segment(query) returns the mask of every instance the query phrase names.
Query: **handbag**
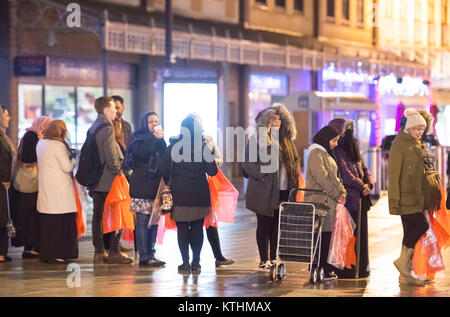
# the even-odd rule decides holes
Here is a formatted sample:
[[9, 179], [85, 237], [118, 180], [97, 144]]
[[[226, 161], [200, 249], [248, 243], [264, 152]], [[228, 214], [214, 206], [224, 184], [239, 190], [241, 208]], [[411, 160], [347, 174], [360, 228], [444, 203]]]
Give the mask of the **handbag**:
[[19, 163], [19, 166], [13, 180], [13, 187], [18, 191], [22, 193], [34, 193], [38, 192], [38, 167], [36, 163], [30, 164]]
[[9, 191], [7, 188], [6, 191], [7, 205], [8, 213], [8, 217], [6, 223], [6, 229], [7, 235], [9, 238], [13, 238], [16, 237], [17, 233], [17, 231], [10, 216], [10, 206], [9, 195]]
[[167, 185], [165, 189], [161, 191], [160, 198], [161, 214], [164, 215], [172, 211], [173, 209], [173, 199], [170, 187], [171, 183], [173, 168], [173, 161], [171, 160], [170, 170], [169, 175], [169, 180]]

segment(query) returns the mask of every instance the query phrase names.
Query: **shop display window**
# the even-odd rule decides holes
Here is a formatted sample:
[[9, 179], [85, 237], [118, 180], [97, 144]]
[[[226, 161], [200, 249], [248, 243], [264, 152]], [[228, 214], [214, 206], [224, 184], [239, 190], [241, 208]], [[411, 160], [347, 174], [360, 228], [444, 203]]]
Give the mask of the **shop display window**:
[[450, 146], [450, 124], [448, 124], [450, 121], [450, 105], [448, 106], [444, 106], [440, 107], [439, 106], [440, 110], [437, 116], [436, 131], [440, 145], [445, 146]]
[[76, 144], [76, 136], [75, 113], [75, 87], [67, 86], [45, 86], [45, 114], [55, 120], [63, 120], [66, 124], [68, 132], [67, 141], [72, 145]]
[[42, 98], [43, 100], [42, 89], [42, 85], [32, 85], [21, 84], [19, 87], [19, 106], [18, 108], [19, 116], [18, 120], [19, 124], [19, 130], [18, 135], [20, 139], [26, 131], [27, 128], [31, 126], [32, 122], [37, 118], [43, 115]]
[[103, 89], [99, 87], [77, 87], [77, 148], [81, 148], [86, 138], [87, 132], [90, 127], [97, 117], [97, 113], [94, 106], [96, 98], [103, 96]]

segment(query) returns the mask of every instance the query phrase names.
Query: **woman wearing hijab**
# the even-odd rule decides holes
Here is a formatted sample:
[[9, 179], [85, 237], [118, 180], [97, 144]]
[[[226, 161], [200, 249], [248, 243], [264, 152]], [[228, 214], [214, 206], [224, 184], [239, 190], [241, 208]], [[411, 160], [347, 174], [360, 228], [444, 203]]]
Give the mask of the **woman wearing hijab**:
[[74, 151], [71, 150], [65, 140], [67, 136], [67, 129], [63, 120], [55, 120], [50, 123], [44, 134], [44, 138], [39, 141], [36, 150], [39, 169], [39, 174], [37, 208], [39, 213], [40, 225], [40, 242], [39, 257], [41, 261], [51, 263], [66, 263], [66, 259], [73, 259], [78, 258], [78, 249], [76, 216], [77, 208], [76, 204], [72, 172], [76, 163]]
[[[206, 158], [214, 158], [212, 151], [207, 145], [203, 136], [203, 130], [199, 121], [191, 116], [182, 120], [180, 136], [170, 138], [170, 144], [160, 162], [159, 168], [166, 184], [170, 181], [173, 200], [173, 209], [170, 216], [177, 224], [178, 243], [183, 262], [178, 268], [180, 273], [201, 272], [200, 257], [203, 241], [203, 229], [204, 219], [210, 212], [211, 203], [209, 186], [206, 175], [215, 176], [218, 171], [215, 161]], [[189, 247], [191, 247], [193, 255], [192, 264], [189, 263]]]
[[[330, 121], [329, 126], [334, 127], [341, 137], [340, 138], [337, 146], [334, 150], [340, 175], [344, 186], [347, 192], [346, 202], [345, 206], [349, 212], [357, 226], [355, 229], [355, 233], [360, 229], [360, 238], [355, 244], [355, 249], [359, 247], [360, 252], [359, 261], [356, 266], [359, 267], [358, 278], [368, 277], [370, 273], [368, 247], [368, 223], [367, 214], [372, 204], [369, 193], [373, 186], [374, 180], [361, 157], [357, 141], [354, 137], [354, 121], [339, 118]], [[356, 267], [352, 267], [352, 270], [345, 268], [342, 272], [337, 270], [338, 277], [353, 278], [356, 276]], [[360, 222], [360, 228], [357, 227]]]
[[[17, 235], [12, 240], [12, 244], [16, 247], [24, 246], [24, 250], [21, 256], [25, 259], [38, 257], [39, 243], [39, 228], [38, 213], [36, 208], [37, 204], [37, 186], [34, 192], [26, 191], [20, 185], [33, 184], [37, 184], [37, 180], [38, 174], [31, 173], [25, 173], [18, 176], [22, 169], [30, 170], [37, 169], [37, 162], [36, 149], [38, 141], [42, 139], [45, 131], [52, 120], [50, 117], [43, 116], [34, 120], [31, 126], [23, 136], [19, 145], [17, 160], [17, 169], [13, 186], [15, 190], [15, 202], [13, 220], [17, 230]], [[21, 183], [27, 184], [19, 184], [19, 178]]]
[[[332, 230], [336, 216], [336, 207], [338, 203], [344, 205], [346, 202], [346, 191], [338, 176], [338, 168], [333, 150], [338, 145], [339, 135], [333, 127], [325, 126], [313, 138], [313, 143], [308, 150], [308, 162], [305, 186], [308, 189], [312, 189], [324, 191], [328, 194], [328, 200], [327, 204], [330, 209], [322, 224], [322, 235], [319, 267], [320, 266], [324, 267], [326, 277], [334, 276], [335, 268], [327, 263], [328, 254], [330, 243]], [[310, 202], [325, 203], [325, 195], [321, 195], [313, 192], [305, 192], [304, 200]]]
[[7, 256], [8, 250], [8, 236], [6, 228], [6, 223], [8, 218], [7, 195], [6, 190], [9, 190], [11, 183], [12, 171], [15, 154], [15, 149], [10, 139], [6, 133], [6, 129], [8, 128], [10, 119], [9, 113], [6, 107], [0, 104], [0, 183], [1, 181], [0, 188], [0, 263], [11, 261], [11, 258]]
[[156, 197], [161, 178], [156, 168], [158, 158], [163, 155], [167, 147], [164, 137], [164, 133], [160, 126], [158, 115], [154, 112], [148, 112], [141, 118], [139, 129], [132, 134], [128, 148], [125, 157], [125, 163], [130, 165], [125, 169], [133, 171], [130, 181], [131, 211], [136, 213], [136, 227], [135, 232], [137, 248], [140, 261], [139, 266], [162, 267], [165, 263], [155, 258], [155, 245], [157, 234], [158, 225], [147, 226], [151, 216], [153, 202]]

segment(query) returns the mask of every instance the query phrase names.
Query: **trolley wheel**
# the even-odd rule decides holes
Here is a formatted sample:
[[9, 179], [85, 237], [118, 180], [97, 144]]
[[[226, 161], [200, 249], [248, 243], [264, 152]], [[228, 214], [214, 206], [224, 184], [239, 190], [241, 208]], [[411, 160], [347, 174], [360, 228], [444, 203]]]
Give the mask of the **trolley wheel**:
[[286, 264], [282, 263], [278, 266], [277, 271], [277, 276], [278, 280], [282, 280], [285, 274], [285, 265]]
[[325, 278], [325, 271], [323, 267], [320, 267], [319, 270], [319, 282], [323, 282]]
[[276, 279], [277, 275], [277, 265], [275, 264], [271, 266], [270, 271], [270, 275], [269, 277], [272, 282]]
[[319, 279], [319, 273], [317, 268], [314, 268], [311, 273], [311, 275], [310, 280], [312, 284], [317, 284], [317, 283]]

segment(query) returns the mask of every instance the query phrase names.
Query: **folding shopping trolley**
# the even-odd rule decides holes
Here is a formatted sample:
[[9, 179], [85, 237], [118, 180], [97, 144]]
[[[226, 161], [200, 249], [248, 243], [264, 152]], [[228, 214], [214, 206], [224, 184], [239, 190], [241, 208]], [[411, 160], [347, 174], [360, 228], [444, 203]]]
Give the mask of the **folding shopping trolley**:
[[[279, 222], [277, 256], [277, 260], [270, 270], [270, 280], [273, 281], [277, 278], [281, 281], [287, 271], [283, 261], [309, 263], [310, 277], [311, 283], [315, 284], [324, 280], [325, 276], [324, 268], [319, 266], [320, 262], [320, 253], [322, 226], [323, 220], [330, 208], [326, 205], [328, 199], [328, 194], [324, 191], [309, 189], [299, 189], [290, 190], [289, 202], [284, 202], [280, 204]], [[291, 196], [295, 198], [298, 190], [318, 193], [325, 195], [325, 203], [299, 202], [292, 202]]]

